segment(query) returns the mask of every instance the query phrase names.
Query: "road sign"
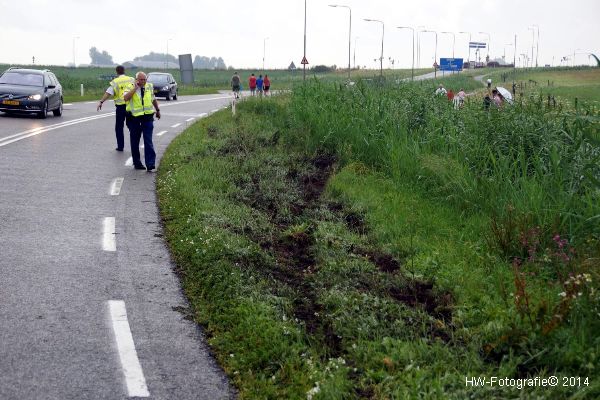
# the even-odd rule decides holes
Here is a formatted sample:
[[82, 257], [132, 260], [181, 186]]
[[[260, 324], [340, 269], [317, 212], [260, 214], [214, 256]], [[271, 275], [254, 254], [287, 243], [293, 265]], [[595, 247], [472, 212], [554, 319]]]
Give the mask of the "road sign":
[[461, 58], [440, 58], [440, 70], [445, 71], [461, 71], [463, 68], [463, 59]]
[[469, 42], [469, 47], [472, 48], [486, 48], [487, 46], [488, 45], [484, 42]]
[[309, 64], [305, 56], [304, 56], [301, 62], [301, 64], [305, 65], [308, 64]]

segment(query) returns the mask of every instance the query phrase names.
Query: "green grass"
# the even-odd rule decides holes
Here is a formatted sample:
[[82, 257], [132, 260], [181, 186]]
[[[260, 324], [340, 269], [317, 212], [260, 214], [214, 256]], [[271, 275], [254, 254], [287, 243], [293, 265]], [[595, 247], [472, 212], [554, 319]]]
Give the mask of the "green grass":
[[[195, 124], [172, 143], [161, 162], [157, 180], [160, 207], [169, 244], [197, 321], [204, 325], [217, 358], [240, 391], [240, 398], [406, 398], [410, 399], [465, 398], [596, 398], [600, 393], [597, 367], [600, 345], [597, 338], [599, 298], [589, 290], [597, 285], [598, 224], [581, 222], [598, 215], [598, 190], [592, 181], [578, 180], [582, 173], [594, 177], [599, 172], [589, 164], [599, 155], [590, 138], [594, 124], [545, 112], [534, 104], [499, 112], [485, 112], [475, 103], [457, 111], [431, 94], [436, 83], [380, 85], [377, 81], [365, 81], [350, 89], [335, 83], [314, 82], [296, 88], [291, 96], [241, 102], [235, 117], [225, 110]], [[586, 387], [529, 388], [519, 391], [505, 387], [470, 388], [465, 385], [465, 376], [575, 376], [590, 377]], [[540, 332], [551, 317], [542, 310], [562, 304], [558, 293], [566, 289], [555, 275], [564, 267], [591, 274], [593, 283], [577, 287], [585, 293], [573, 302], [564, 320], [546, 334]], [[561, 265], [554, 242], [546, 237], [555, 226], [580, 255], [574, 261]], [[534, 244], [527, 245], [541, 253], [521, 264], [530, 275], [515, 274], [511, 264], [526, 248], [519, 233]], [[529, 311], [515, 296], [519, 279], [526, 279]], [[542, 323], [527, 320], [533, 312]]]

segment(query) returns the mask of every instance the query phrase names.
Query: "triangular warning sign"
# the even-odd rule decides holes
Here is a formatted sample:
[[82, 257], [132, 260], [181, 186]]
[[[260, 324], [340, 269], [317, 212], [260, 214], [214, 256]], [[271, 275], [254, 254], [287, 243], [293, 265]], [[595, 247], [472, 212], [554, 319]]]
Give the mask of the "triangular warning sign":
[[301, 62], [301, 64], [305, 65], [308, 64], [309, 64], [305, 56], [304, 56]]

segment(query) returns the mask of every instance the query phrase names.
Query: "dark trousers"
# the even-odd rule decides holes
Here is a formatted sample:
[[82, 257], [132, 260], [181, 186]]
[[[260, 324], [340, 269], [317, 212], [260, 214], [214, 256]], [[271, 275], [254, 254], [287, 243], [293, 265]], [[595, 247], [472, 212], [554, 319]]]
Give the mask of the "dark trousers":
[[144, 141], [144, 153], [146, 168], [155, 167], [156, 154], [154, 149], [152, 140], [153, 126], [153, 115], [144, 115], [146, 116], [134, 117], [127, 117], [127, 123], [130, 133], [131, 152], [134, 166], [142, 166], [139, 148], [139, 143], [142, 136]]
[[119, 149], [124, 149], [124, 126], [126, 118], [126, 105], [124, 104], [122, 105], [116, 105], [115, 135], [116, 133], [117, 147]]

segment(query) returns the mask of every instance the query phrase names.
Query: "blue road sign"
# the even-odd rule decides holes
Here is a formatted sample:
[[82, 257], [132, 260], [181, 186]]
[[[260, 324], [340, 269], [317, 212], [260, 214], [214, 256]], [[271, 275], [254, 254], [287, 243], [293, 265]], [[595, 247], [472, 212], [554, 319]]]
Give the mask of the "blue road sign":
[[462, 71], [463, 67], [463, 58], [440, 58], [440, 70], [443, 71]]

